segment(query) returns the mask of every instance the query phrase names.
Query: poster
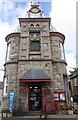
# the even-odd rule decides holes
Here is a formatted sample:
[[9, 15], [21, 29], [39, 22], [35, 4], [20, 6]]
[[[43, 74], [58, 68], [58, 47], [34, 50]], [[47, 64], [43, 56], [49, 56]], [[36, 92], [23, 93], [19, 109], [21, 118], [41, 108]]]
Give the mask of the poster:
[[9, 111], [12, 112], [13, 106], [14, 96], [14, 92], [9, 92], [8, 95], [9, 108]]

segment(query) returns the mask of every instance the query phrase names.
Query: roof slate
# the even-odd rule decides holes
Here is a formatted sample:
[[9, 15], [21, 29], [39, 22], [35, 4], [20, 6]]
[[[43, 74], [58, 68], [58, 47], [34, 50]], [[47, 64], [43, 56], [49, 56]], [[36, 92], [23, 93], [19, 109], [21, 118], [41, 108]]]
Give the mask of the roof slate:
[[70, 75], [70, 79], [76, 78], [78, 75], [78, 69], [71, 77]]
[[44, 72], [41, 68], [35, 67], [37, 68], [31, 68], [19, 79], [21, 80], [25, 80], [32, 79], [30, 80], [35, 79], [52, 79], [45, 73]]

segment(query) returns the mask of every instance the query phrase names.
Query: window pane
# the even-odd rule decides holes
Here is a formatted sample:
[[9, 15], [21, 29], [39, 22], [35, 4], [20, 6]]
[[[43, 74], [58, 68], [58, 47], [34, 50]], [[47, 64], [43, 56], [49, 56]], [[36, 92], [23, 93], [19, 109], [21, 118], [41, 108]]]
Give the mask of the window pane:
[[30, 51], [40, 51], [40, 41], [31, 41], [30, 44]]
[[10, 60], [10, 43], [8, 44], [7, 53], [7, 60]]
[[77, 86], [77, 81], [75, 77], [74, 81], [74, 85]]
[[62, 43], [61, 42], [59, 43], [60, 51], [61, 59], [65, 59], [64, 52], [64, 48]]
[[2, 94], [7, 95], [7, 90], [8, 84], [8, 80], [7, 75], [4, 79], [4, 93]]

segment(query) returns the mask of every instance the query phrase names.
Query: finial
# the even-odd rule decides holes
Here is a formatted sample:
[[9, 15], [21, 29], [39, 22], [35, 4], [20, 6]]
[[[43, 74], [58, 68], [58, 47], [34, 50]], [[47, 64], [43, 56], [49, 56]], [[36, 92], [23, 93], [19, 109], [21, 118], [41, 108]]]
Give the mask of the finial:
[[39, 3], [41, 2], [37, 2], [37, 5], [41, 4]]
[[32, 7], [32, 3], [31, 1], [31, 5]]

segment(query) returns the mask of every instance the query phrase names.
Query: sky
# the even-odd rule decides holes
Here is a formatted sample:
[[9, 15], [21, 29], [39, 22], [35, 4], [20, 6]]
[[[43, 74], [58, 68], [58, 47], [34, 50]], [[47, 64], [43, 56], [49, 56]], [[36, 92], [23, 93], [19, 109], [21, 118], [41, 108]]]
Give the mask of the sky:
[[[44, 15], [47, 17], [51, 17], [51, 22], [54, 27], [57, 31], [58, 32], [60, 32], [65, 35], [65, 47], [64, 45], [65, 51], [66, 61], [68, 65], [67, 66], [68, 70], [72, 70], [72, 68], [76, 66], [76, 1], [78, 0], [38, 0], [40, 3], [41, 8], [44, 12]], [[15, 31], [18, 27], [19, 23], [18, 18], [27, 16], [26, 15], [26, 12], [29, 8], [30, 6], [30, 2], [29, 4], [28, 0], [26, 1], [28, 2], [24, 2], [27, 0], [0, 0], [0, 81], [4, 80], [3, 79], [4, 71], [4, 67], [6, 51], [6, 47], [7, 45], [5, 41], [5, 37], [10, 33]], [[36, 0], [31, 0], [34, 1], [38, 1]], [[19, 1], [21, 2], [18, 2]]]
[[65, 36], [65, 47], [64, 45], [65, 49], [66, 61], [68, 65], [67, 66], [67, 70], [74, 70], [71, 68], [76, 67], [76, 1], [78, 0], [53, 0], [52, 5], [52, 10], [50, 14], [50, 15], [52, 19], [52, 23], [56, 29], [58, 31], [64, 34]]

